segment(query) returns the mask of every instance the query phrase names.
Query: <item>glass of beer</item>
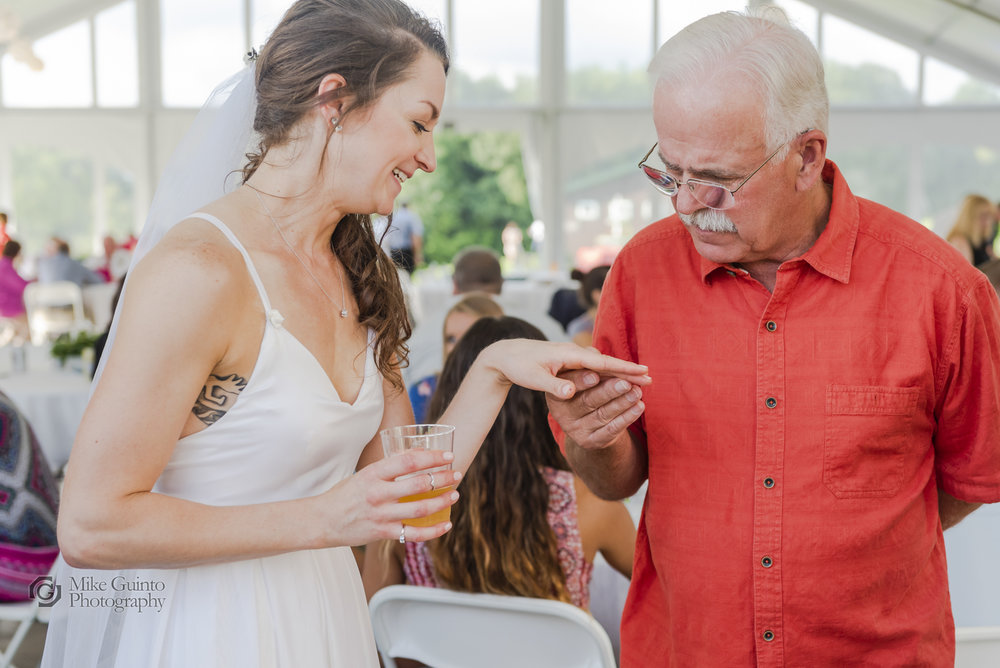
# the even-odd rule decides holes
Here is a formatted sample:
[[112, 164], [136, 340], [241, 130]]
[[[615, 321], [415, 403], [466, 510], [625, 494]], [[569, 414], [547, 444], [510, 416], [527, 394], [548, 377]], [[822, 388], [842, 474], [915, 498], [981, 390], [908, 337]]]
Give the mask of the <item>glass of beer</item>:
[[[415, 449], [453, 451], [453, 438], [455, 427], [451, 425], [437, 424], [419, 424], [394, 427], [380, 432], [385, 456], [388, 457]], [[450, 517], [450, 505], [444, 509], [424, 517], [403, 520], [404, 525], [425, 527], [448, 521]], [[399, 498], [400, 503], [415, 501], [436, 497], [452, 490], [454, 485], [438, 486], [433, 490]], [[398, 477], [397, 480], [416, 476], [422, 476], [451, 469], [451, 464], [428, 469]]]

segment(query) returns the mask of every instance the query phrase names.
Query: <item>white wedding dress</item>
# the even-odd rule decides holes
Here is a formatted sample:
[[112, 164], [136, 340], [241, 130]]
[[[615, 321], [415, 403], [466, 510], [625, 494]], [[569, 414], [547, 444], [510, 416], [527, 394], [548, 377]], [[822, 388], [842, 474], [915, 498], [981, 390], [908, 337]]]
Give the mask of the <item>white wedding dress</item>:
[[[378, 663], [364, 592], [351, 549], [343, 547], [295, 552], [269, 557], [175, 569], [144, 569], [119, 572], [73, 569], [60, 561], [54, 583], [61, 588], [61, 599], [53, 605], [42, 667], [173, 668], [220, 667], [246, 668], [377, 667]], [[242, 253], [259, 292], [267, 319], [256, 366], [234, 406], [213, 425], [180, 440], [153, 491], [210, 505], [228, 506], [289, 500], [319, 494], [353, 473], [361, 451], [377, 431], [383, 412], [382, 378], [375, 368], [370, 331], [363, 385], [354, 404], [342, 402], [325, 372], [313, 355], [281, 325], [283, 317], [273, 309], [248, 253], [227, 227], [213, 216], [195, 214], [219, 228]], [[114, 598], [125, 599], [129, 607], [144, 601], [144, 608], [113, 609]], [[105, 592], [93, 592], [93, 584], [105, 583]], [[140, 591], [115, 591], [126, 583]], [[159, 610], [153, 598], [162, 599]]]

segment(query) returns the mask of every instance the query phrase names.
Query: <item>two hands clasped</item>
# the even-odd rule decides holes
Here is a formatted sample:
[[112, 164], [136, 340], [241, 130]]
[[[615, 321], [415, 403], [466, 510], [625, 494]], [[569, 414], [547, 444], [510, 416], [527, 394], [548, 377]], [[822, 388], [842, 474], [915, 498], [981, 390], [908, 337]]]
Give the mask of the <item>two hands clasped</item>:
[[[575, 344], [520, 340], [503, 340], [489, 346], [480, 355], [440, 423], [456, 424], [455, 453], [440, 451], [410, 451], [371, 463], [327, 492], [341, 497], [340, 502], [329, 506], [340, 510], [329, 528], [339, 544], [361, 545], [379, 540], [426, 541], [441, 536], [452, 527], [449, 521], [426, 527], [403, 525], [403, 520], [424, 517], [448, 508], [460, 497], [454, 489], [439, 496], [400, 503], [401, 498], [459, 485], [462, 475], [461, 470], [440, 470], [422, 476], [413, 474], [454, 463], [457, 469], [467, 467], [473, 456], [462, 457], [462, 448], [478, 448], [512, 384], [546, 392], [550, 411], [567, 434], [581, 448], [602, 448], [616, 440], [644, 411], [641, 388], [652, 382], [644, 366], [603, 355], [593, 348], [583, 348]], [[471, 445], [462, 438], [464, 422], [473, 420], [476, 413], [488, 416], [489, 425], [470, 424], [464, 432], [482, 431], [482, 435]]]

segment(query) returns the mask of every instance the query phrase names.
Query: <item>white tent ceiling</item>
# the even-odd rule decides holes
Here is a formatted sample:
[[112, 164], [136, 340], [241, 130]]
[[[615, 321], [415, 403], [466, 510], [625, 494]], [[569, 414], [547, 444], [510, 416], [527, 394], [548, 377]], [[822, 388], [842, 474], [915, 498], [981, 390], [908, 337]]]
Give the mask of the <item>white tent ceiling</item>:
[[1000, 0], [877, 0], [805, 0], [811, 5], [930, 55], [988, 81], [1000, 84]]
[[[1000, 84], [1000, 0], [845, 0], [805, 0], [808, 4], [919, 50], [986, 80]], [[9, 7], [22, 22], [21, 36], [34, 39], [88, 16], [95, 9], [114, 4], [121, 0], [0, 0], [0, 9]]]
[[[136, 224], [138, 228], [162, 166], [193, 117], [194, 110], [162, 107], [154, 93], [158, 84], [158, 35], [140, 36], [140, 60], [146, 65], [142, 101], [134, 110], [54, 110], [63, 119], [58, 124], [46, 121], [50, 116], [35, 109], [0, 109], [5, 132], [0, 132], [0, 204], [12, 202], [11, 180], [1, 178], [9, 170], [9, 147], [18, 139], [31, 136], [36, 144], [76, 147], [135, 176]], [[536, 215], [547, 221], [567, 220], [569, 165], [589, 165], [596, 160], [620, 161], [620, 153], [645, 143], [653, 131], [647, 110], [640, 108], [561, 109], [556, 86], [546, 78], [540, 109], [488, 109], [452, 107], [447, 121], [466, 133], [490, 128], [519, 131], [534, 148], [526, 158], [530, 187], [535, 188]], [[924, 171], [947, 150], [1000, 152], [1000, 139], [987, 129], [996, 126], [997, 106], [926, 105], [875, 107], [840, 105], [831, 117], [831, 133], [838, 137], [837, 148], [843, 153], [877, 147], [903, 153], [900, 193], [891, 204], [915, 218], [943, 226], [951, 213], [944, 212], [944, 194], [933, 202], [927, 194]], [[836, 16], [929, 56], [1000, 87], [1000, 0], [800, 0], [829, 16]], [[0, 0], [0, 16], [8, 9], [21, 19], [20, 36], [33, 41], [94, 15], [95, 11], [118, 4], [122, 0]], [[564, 25], [565, 5], [600, 0], [540, 0], [542, 37], [540, 53], [542, 75], [560, 72], [566, 37], [554, 27]], [[547, 227], [546, 250], [552, 263], [565, 261], [561, 251], [580, 233], [558, 224]], [[635, 206], [645, 221], [667, 214], [665, 198], [647, 201], [636, 194]], [[136, 0], [142, 25], [156, 26], [155, 7], [173, 0]], [[668, 11], [676, 0], [646, 0], [651, 8]], [[614, 118], [615, 138], [608, 136], [608, 118]], [[218, 0], [200, 0], [207, 7]], [[959, 194], [947, 191], [947, 197], [957, 199]], [[749, 5], [767, 0], [742, 0]], [[451, 0], [458, 4], [481, 0]], [[862, 164], [858, 181], [864, 183]], [[599, 145], [604, 139], [614, 146]]]

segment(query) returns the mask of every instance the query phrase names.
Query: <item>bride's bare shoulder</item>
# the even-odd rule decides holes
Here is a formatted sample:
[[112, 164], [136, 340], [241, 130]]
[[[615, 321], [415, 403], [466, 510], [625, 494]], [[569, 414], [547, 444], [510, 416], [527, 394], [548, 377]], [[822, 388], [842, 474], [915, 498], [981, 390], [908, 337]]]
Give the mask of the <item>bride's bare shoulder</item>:
[[242, 288], [246, 282], [246, 266], [241, 254], [229, 239], [213, 224], [201, 218], [192, 217], [177, 223], [164, 236], [132, 270], [134, 276], [130, 279], [139, 282], [154, 281], [158, 283], [169, 283], [180, 289], [185, 285], [199, 286], [203, 289], [221, 288], [225, 292]]

